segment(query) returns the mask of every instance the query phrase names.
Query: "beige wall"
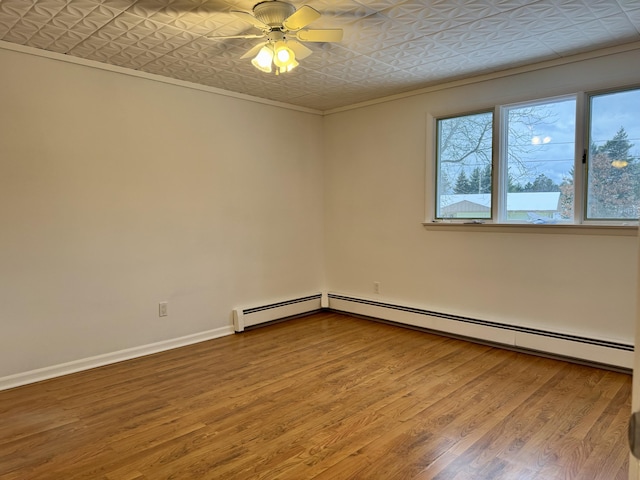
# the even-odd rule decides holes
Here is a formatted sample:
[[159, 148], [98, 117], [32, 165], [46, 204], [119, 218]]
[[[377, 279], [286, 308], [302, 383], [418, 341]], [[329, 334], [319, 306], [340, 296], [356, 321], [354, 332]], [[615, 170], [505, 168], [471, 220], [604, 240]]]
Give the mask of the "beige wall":
[[[319, 292], [323, 280], [322, 170], [321, 116], [304, 113], [46, 58], [0, 49], [0, 322], [0, 377], [229, 326], [233, 308]], [[159, 301], [169, 301], [169, 317], [158, 318]], [[283, 135], [288, 145], [284, 151], [276, 148]]]
[[[636, 288], [637, 238], [619, 236], [425, 230], [425, 179], [429, 170], [426, 115], [457, 113], [500, 103], [640, 82], [637, 72], [640, 52], [635, 51], [439, 90], [324, 117], [76, 64], [0, 49], [0, 273], [0, 377], [231, 326], [231, 309], [328, 290], [478, 318], [633, 343]], [[170, 316], [158, 319], [157, 304], [168, 300]], [[273, 146], [284, 132], [290, 144], [282, 153]], [[373, 281], [381, 283], [381, 294], [373, 294]]]
[[[640, 50], [432, 91], [406, 98], [329, 115], [325, 119], [325, 200], [327, 284], [333, 292], [393, 302], [458, 315], [604, 339], [633, 343], [637, 266], [637, 239], [631, 236], [617, 236], [469, 231], [469, 227], [457, 231], [425, 228], [421, 224], [427, 217], [425, 203], [434, 196], [430, 179], [425, 180], [432, 168], [432, 141], [427, 135], [427, 117], [466, 112], [499, 104], [640, 82], [637, 67], [640, 63]], [[374, 294], [373, 282], [380, 282], [380, 295]]]

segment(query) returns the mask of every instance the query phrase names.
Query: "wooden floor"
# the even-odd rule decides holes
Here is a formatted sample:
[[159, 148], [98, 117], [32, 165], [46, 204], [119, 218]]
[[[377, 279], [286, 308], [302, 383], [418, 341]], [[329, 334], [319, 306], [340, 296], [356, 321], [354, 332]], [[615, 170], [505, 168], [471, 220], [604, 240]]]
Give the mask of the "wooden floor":
[[321, 313], [248, 332], [7, 391], [0, 392], [0, 479], [108, 479], [112, 480], [163, 479], [464, 479], [559, 479], [610, 480], [627, 478], [626, 424], [630, 410], [631, 377], [627, 375], [488, 347], [331, 313]]

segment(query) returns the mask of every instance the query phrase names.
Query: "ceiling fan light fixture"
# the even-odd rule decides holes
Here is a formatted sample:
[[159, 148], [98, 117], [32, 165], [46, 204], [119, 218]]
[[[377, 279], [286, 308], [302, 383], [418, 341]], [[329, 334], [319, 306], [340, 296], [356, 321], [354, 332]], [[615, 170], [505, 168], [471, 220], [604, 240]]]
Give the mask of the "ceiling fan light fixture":
[[277, 66], [276, 74], [291, 72], [294, 68], [298, 66], [299, 64], [294, 58], [293, 61], [289, 62], [286, 66], [278, 67]]
[[298, 61], [308, 57], [313, 51], [299, 42], [337, 42], [341, 40], [343, 35], [342, 29], [306, 29], [307, 25], [318, 19], [322, 14], [307, 4], [298, 8], [283, 0], [264, 0], [258, 2], [253, 8], [253, 14], [245, 11], [231, 11], [232, 14], [261, 31], [261, 34], [251, 34], [209, 37], [207, 38], [263, 38], [267, 40], [255, 46], [242, 55], [242, 59], [254, 57], [251, 61], [254, 67], [266, 73], [271, 73], [275, 67], [275, 75], [290, 72], [299, 65]]
[[288, 72], [292, 71], [293, 69], [299, 65], [299, 63], [294, 59], [287, 65], [286, 70]]
[[282, 69], [289, 72], [288, 67], [295, 62], [297, 66], [297, 63], [295, 59], [295, 53], [287, 45], [285, 41], [277, 41], [274, 46], [274, 54], [273, 61], [276, 66], [282, 71]]
[[252, 65], [258, 69], [266, 73], [270, 73], [272, 70], [272, 62], [274, 58], [274, 51], [269, 45], [265, 45], [258, 53], [255, 58], [251, 60]]
[[275, 58], [278, 63], [285, 64], [289, 62], [291, 58], [290, 50], [287, 48], [282, 48], [276, 52]]

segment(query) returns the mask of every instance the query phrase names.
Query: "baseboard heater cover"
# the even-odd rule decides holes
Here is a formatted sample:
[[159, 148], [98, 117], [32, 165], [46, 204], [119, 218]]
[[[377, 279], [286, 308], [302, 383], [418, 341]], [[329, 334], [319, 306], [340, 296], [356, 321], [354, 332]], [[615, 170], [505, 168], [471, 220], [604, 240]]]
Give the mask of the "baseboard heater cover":
[[233, 310], [233, 319], [235, 332], [243, 332], [245, 328], [258, 325], [293, 316], [309, 313], [320, 310], [329, 305], [325, 295], [321, 293], [311, 295], [302, 297], [263, 305], [246, 308], [237, 308]]
[[328, 293], [329, 309], [356, 314], [460, 336], [518, 348], [546, 353], [629, 369], [633, 368], [634, 345], [599, 339], [483, 320], [395, 304], [331, 293]]

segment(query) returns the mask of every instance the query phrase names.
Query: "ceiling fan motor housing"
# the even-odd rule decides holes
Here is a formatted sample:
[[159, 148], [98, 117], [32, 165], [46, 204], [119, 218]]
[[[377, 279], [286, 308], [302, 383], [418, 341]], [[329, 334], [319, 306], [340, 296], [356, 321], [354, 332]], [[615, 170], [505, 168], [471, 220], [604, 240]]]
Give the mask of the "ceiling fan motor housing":
[[291, 4], [277, 0], [271, 0], [257, 3], [253, 9], [254, 16], [259, 20], [271, 27], [282, 27], [283, 22], [292, 14], [296, 11], [296, 8]]

